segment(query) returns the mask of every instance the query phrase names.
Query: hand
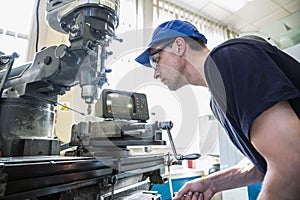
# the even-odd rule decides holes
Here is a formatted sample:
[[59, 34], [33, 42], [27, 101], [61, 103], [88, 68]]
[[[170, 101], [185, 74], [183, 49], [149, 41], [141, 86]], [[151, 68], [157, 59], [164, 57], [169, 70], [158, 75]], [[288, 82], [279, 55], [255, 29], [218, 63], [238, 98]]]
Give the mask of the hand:
[[214, 193], [210, 187], [209, 186], [208, 179], [199, 178], [188, 182], [181, 188], [173, 199], [174, 200], [198, 200], [207, 200], [211, 199], [214, 194]]

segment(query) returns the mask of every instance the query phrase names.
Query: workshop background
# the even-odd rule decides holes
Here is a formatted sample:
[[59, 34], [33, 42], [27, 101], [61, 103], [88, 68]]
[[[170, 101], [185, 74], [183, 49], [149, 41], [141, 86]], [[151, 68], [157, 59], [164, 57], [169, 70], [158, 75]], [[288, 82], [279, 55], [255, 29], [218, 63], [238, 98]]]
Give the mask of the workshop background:
[[[168, 0], [120, 0], [120, 8], [119, 25], [115, 32], [117, 37], [122, 39], [122, 42], [115, 41], [107, 48], [114, 53], [106, 60], [106, 66], [113, 71], [108, 74], [108, 84], [103, 85], [103, 89], [112, 89], [145, 93], [147, 97], [150, 116], [149, 122], [162, 121], [173, 121], [174, 125], [172, 133], [177, 150], [180, 154], [199, 153], [203, 156], [194, 162], [183, 161], [183, 165], [173, 166], [174, 177], [184, 178], [207, 175], [214, 167], [227, 168], [240, 161], [243, 157], [229, 142], [215, 118], [213, 117], [209, 106], [210, 94], [207, 88], [186, 86], [175, 92], [170, 91], [158, 80], [154, 80], [152, 69], [142, 67], [134, 61], [135, 57], [141, 53], [148, 44], [153, 30], [157, 25], [167, 20], [176, 19], [189, 20], [208, 38], [208, 47], [212, 49], [228, 39], [245, 35], [254, 35], [259, 36], [288, 53], [300, 62], [300, 0]], [[36, 52], [48, 46], [60, 44], [69, 44], [68, 36], [57, 32], [50, 28], [45, 20], [46, 10], [46, 1], [40, 1], [39, 10], [36, 10], [37, 0], [10, 0], [0, 2], [0, 51], [10, 54], [16, 50], [21, 56], [15, 61], [14, 67], [32, 60]], [[58, 100], [60, 104], [56, 108], [56, 116], [55, 135], [63, 143], [70, 142], [72, 124], [85, 120], [87, 118], [67, 108], [69, 107], [82, 112], [86, 112], [87, 106], [80, 97], [80, 89], [77, 85], [64, 95], [60, 96]], [[250, 199], [248, 187], [223, 192], [215, 199], [233, 200]], [[163, 135], [163, 139], [167, 141], [167, 146], [153, 146], [147, 150], [156, 153], [165, 153], [172, 152], [167, 135]], [[141, 152], [145, 148], [141, 146], [132, 146], [131, 149], [136, 152]], [[37, 37], [37, 26], [40, 30]], [[38, 13], [38, 22], [35, 14]]]

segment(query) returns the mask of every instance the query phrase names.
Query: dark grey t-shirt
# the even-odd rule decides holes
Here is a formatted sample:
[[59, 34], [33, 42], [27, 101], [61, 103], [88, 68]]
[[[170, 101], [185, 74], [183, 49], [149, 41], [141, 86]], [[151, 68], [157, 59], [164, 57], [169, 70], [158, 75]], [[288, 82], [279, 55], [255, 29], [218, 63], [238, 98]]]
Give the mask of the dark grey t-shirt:
[[205, 64], [205, 75], [212, 95], [211, 102], [211, 109], [226, 131], [230, 138], [237, 148], [255, 164], [258, 169], [264, 173], [266, 172], [266, 162], [251, 143], [249, 130], [253, 120], [266, 110], [280, 101], [289, 101], [292, 107], [300, 119], [300, 64], [293, 58], [266, 42], [251, 39], [241, 38], [229, 40], [215, 48], [210, 54]]

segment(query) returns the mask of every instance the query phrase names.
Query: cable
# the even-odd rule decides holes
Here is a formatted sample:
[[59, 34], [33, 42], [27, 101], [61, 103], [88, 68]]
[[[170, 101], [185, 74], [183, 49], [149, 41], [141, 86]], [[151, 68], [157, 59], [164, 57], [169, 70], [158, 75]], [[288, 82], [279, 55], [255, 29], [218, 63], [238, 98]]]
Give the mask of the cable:
[[40, 0], [37, 0], [36, 11], [36, 40], [35, 47], [35, 51], [38, 52], [39, 35], [39, 12]]
[[170, 154], [168, 151], [168, 177], [169, 187], [171, 199], [173, 196], [173, 188], [172, 184], [171, 169], [171, 163]]
[[19, 57], [19, 55], [18, 54], [14, 52], [12, 55], [7, 56], [3, 55], [5, 56], [0, 56], [0, 60], [4, 59], [5, 60], [7, 59], [8, 60], [7, 63], [3, 62], [3, 63], [8, 64], [6, 71], [0, 83], [0, 99], [2, 98], [2, 94], [4, 90], [6, 82], [8, 78], [10, 73], [15, 59]]

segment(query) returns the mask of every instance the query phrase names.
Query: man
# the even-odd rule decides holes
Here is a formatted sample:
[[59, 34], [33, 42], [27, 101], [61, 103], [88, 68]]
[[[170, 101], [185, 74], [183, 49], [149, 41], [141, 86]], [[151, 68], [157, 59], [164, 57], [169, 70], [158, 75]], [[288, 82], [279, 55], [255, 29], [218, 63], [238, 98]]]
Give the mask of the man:
[[300, 65], [297, 61], [268, 43], [252, 39], [238, 38], [229, 40], [210, 51], [206, 46], [207, 39], [189, 22], [177, 20], [173, 20], [160, 24], [153, 33], [149, 47], [135, 60], [141, 64], [154, 69], [154, 78], [159, 78], [171, 90], [176, 90], [187, 84], [203, 86], [209, 88], [211, 92], [211, 107], [214, 114], [226, 131], [231, 140], [235, 145], [251, 162], [241, 163], [228, 169], [211, 174], [206, 178], [193, 180], [182, 187], [173, 199], [211, 199], [214, 194], [221, 191], [248, 185], [263, 181], [263, 185], [258, 200], [300, 199], [300, 94]]

